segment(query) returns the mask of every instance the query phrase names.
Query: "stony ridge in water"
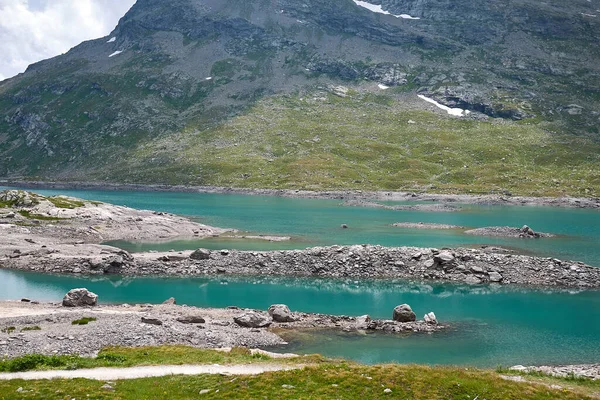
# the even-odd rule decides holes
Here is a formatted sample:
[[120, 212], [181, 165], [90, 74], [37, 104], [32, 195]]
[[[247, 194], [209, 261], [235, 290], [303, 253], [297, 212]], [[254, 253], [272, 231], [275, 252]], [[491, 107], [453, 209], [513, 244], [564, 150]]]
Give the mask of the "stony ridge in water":
[[563, 287], [600, 288], [600, 269], [577, 262], [565, 262], [557, 259], [519, 255], [491, 253], [483, 250], [461, 248], [450, 250], [405, 247], [395, 248], [362, 245], [346, 247], [339, 246], [314, 248], [303, 250], [260, 252], [231, 251], [227, 250], [208, 252], [208, 259], [194, 260], [190, 258], [191, 252], [169, 253], [146, 253], [118, 255], [68, 257], [62, 258], [60, 254], [54, 254], [50, 257], [37, 254], [24, 255], [14, 258], [0, 260], [0, 265], [7, 268], [41, 272], [86, 274], [158, 275], [191, 276], [202, 276], [223, 274], [242, 275], [302, 276], [341, 278], [345, 277], [362, 278], [389, 278], [435, 280], [476, 284], [489, 283]]

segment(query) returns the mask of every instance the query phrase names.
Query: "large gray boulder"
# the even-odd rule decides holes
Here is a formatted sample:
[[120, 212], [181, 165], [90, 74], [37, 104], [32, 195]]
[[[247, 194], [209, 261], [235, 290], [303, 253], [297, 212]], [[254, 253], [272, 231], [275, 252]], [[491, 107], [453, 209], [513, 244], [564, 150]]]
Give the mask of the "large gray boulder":
[[408, 304], [403, 304], [394, 308], [393, 313], [393, 320], [399, 322], [412, 322], [416, 321], [416, 315]]
[[268, 307], [268, 312], [274, 321], [283, 323], [288, 322], [292, 322], [296, 321], [291, 312], [288, 306], [284, 304], [275, 304]]
[[78, 307], [93, 306], [97, 305], [98, 296], [94, 293], [84, 288], [77, 288], [69, 291], [63, 298], [62, 305], [66, 307]]
[[190, 255], [190, 259], [197, 260], [205, 260], [210, 259], [211, 252], [209, 250], [200, 248], [196, 250]]
[[250, 328], [261, 328], [270, 326], [272, 322], [271, 318], [270, 318], [263, 314], [252, 311], [250, 311], [233, 318], [234, 322], [240, 326]]

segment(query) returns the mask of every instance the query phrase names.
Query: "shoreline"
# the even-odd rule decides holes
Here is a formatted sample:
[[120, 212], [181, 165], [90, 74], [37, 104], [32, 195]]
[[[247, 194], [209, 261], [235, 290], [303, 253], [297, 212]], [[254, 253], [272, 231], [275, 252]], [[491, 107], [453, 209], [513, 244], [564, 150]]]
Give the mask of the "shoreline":
[[423, 201], [435, 203], [452, 204], [535, 206], [545, 206], [571, 208], [579, 208], [600, 209], [600, 198], [572, 197], [547, 197], [513, 196], [498, 194], [444, 194], [395, 191], [330, 190], [324, 191], [297, 190], [291, 189], [267, 189], [235, 188], [212, 186], [200, 186], [149, 184], [128, 184], [85, 182], [71, 182], [67, 183], [57, 182], [6, 180], [0, 180], [0, 186], [15, 187], [27, 189], [78, 190], [129, 191], [160, 192], [198, 193], [264, 196], [311, 199], [350, 200], [404, 201], [411, 202]]
[[[78, 354], [84, 356], [94, 356], [103, 348], [110, 346], [136, 347], [175, 344], [211, 349], [228, 348], [239, 346], [255, 348], [271, 348], [288, 345], [278, 332], [309, 331], [316, 329], [329, 329], [333, 331], [356, 332], [383, 332], [393, 334], [433, 334], [447, 329], [450, 325], [426, 322], [422, 319], [411, 322], [399, 322], [381, 319], [372, 319], [368, 316], [353, 316], [310, 313], [287, 310], [285, 321], [264, 310], [247, 309], [233, 306], [225, 308], [205, 308], [174, 304], [175, 300], [171, 299], [162, 304], [104, 304], [82, 307], [65, 307], [57, 303], [46, 302], [0, 301], [0, 327], [5, 330], [10, 326], [14, 330], [0, 332], [0, 353], [9, 358], [30, 354]], [[73, 323], [82, 319], [91, 319], [84, 324]]]

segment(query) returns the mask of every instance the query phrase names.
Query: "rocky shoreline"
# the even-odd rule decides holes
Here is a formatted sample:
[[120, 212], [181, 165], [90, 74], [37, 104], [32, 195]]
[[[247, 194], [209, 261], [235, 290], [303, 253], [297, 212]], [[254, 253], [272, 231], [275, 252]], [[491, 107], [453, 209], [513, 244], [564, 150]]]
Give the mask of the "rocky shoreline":
[[226, 309], [209, 309], [175, 305], [173, 298], [165, 304], [114, 305], [68, 308], [56, 303], [36, 303], [9, 301], [0, 301], [0, 357], [12, 358], [28, 354], [78, 354], [84, 356], [95, 356], [101, 349], [111, 346], [137, 347], [170, 344], [180, 344], [203, 348], [223, 348], [241, 346], [254, 348], [279, 346], [287, 344], [275, 331], [322, 329], [353, 331], [381, 331], [389, 333], [431, 333], [446, 329], [447, 325], [428, 320], [401, 322], [390, 320], [372, 320], [367, 316], [356, 317], [294, 312], [289, 312], [289, 319], [282, 319], [268, 311], [243, 309], [233, 306]]
[[344, 190], [318, 191], [283, 189], [266, 189], [234, 188], [210, 186], [193, 186], [150, 184], [124, 184], [100, 182], [55, 182], [7, 180], [0, 180], [0, 185], [34, 189], [112, 190], [146, 191], [153, 192], [178, 192], [252, 195], [300, 198], [384, 201], [408, 201], [450, 204], [501, 205], [523, 205], [600, 209], [600, 198], [579, 197], [544, 197], [514, 196], [507, 194], [482, 194], [478, 195], [466, 194], [446, 194], [424, 193], [393, 191], [374, 191]]

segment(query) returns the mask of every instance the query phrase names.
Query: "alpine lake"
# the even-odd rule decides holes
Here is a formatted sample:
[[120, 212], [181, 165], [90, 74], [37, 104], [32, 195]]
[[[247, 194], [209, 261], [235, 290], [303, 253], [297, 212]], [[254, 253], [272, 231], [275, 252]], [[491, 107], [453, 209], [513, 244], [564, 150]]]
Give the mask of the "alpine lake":
[[[282, 303], [297, 311], [357, 316], [367, 314], [374, 318], [390, 318], [395, 305], [409, 303], [420, 319], [426, 312], [434, 311], [440, 321], [451, 326], [441, 333], [400, 335], [330, 331], [288, 332], [283, 335], [289, 344], [270, 351], [314, 353], [372, 363], [392, 362], [428, 364], [448, 364], [487, 367], [522, 365], [597, 363], [600, 358], [600, 290], [545, 289], [495, 285], [466, 285], [388, 280], [342, 280], [309, 278], [234, 277], [230, 276], [187, 278], [141, 278], [114, 276], [81, 277], [30, 273], [0, 269], [0, 300], [12, 300], [27, 297], [42, 301], [59, 301], [66, 292], [75, 287], [85, 287], [98, 294], [102, 303], [159, 303], [172, 296], [181, 304], [203, 307], [224, 307], [233, 305], [266, 310], [271, 304]], [[290, 236], [290, 241], [273, 241], [225, 237], [163, 243], [139, 243], [115, 242], [109, 243], [131, 252], [197, 249], [281, 250], [334, 245], [375, 244], [384, 246], [459, 247], [499, 246], [525, 254], [579, 261], [600, 267], [600, 210], [527, 206], [500, 206], [458, 205], [457, 212], [408, 211], [346, 206], [342, 200], [305, 199], [262, 196], [190, 193], [83, 190], [33, 190], [44, 195], [61, 194], [136, 208], [184, 215], [208, 225], [239, 230], [238, 236]], [[446, 224], [474, 228], [490, 226], [530, 226], [536, 231], [556, 234], [552, 239], [512, 239], [464, 235], [463, 229], [447, 230], [393, 228], [395, 222], [416, 222]], [[390, 206], [404, 203], [384, 202]]]

